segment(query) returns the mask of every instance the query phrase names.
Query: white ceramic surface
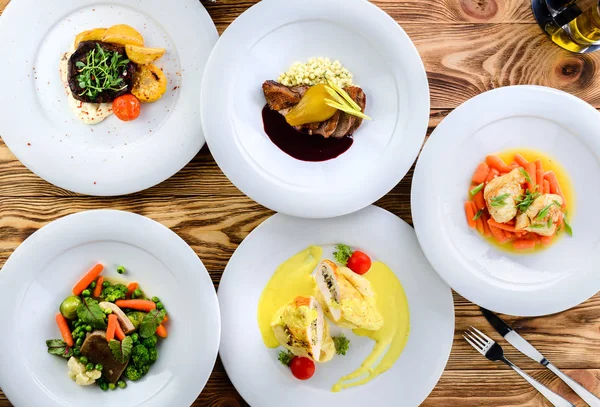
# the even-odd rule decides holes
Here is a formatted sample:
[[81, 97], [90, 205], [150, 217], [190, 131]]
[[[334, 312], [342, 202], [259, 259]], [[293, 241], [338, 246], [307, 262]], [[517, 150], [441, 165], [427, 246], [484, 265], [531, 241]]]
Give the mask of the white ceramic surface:
[[[307, 220], [276, 214], [258, 227], [242, 242], [227, 265], [219, 286], [218, 294], [223, 325], [220, 355], [226, 370], [235, 387], [250, 405], [265, 407], [318, 407], [372, 405], [375, 401], [377, 406], [418, 406], [432, 390], [444, 370], [451, 349], [454, 332], [454, 308], [450, 289], [434, 272], [421, 252], [413, 229], [399, 218], [380, 208], [370, 206], [356, 213], [328, 220]], [[358, 337], [345, 329], [347, 337], [351, 340], [350, 349], [346, 356], [337, 356], [327, 364], [317, 364], [316, 374], [308, 381], [298, 381], [277, 359], [278, 350], [267, 348], [263, 343], [257, 320], [257, 305], [263, 289], [279, 264], [312, 244], [324, 247], [324, 257], [331, 255], [335, 244], [341, 242], [364, 251], [375, 260], [383, 261], [396, 273], [406, 292], [410, 311], [410, 334], [407, 346], [392, 368], [365, 385], [334, 393], [330, 392], [331, 387], [340, 378], [358, 368], [365, 357], [371, 352], [374, 342], [364, 337]], [[333, 334], [340, 329], [331, 324]]]
[[[261, 204], [278, 212], [309, 218], [331, 217], [349, 213], [369, 205], [384, 195], [400, 181], [413, 163], [423, 142], [429, 118], [429, 92], [425, 71], [416, 49], [406, 34], [391, 17], [366, 0], [263, 0], [238, 17], [221, 36], [209, 60], [204, 77], [201, 99], [203, 128], [211, 151], [221, 169], [240, 190]], [[363, 88], [367, 96], [366, 113], [374, 119], [364, 122], [354, 135], [354, 143], [348, 151], [334, 159], [323, 162], [306, 162], [292, 158], [273, 144], [264, 131], [261, 110], [266, 103], [261, 86], [266, 79], [275, 79], [293, 63], [321, 56], [340, 61], [354, 76], [354, 82]]]
[[[3, 328], [0, 343], [0, 387], [15, 406], [45, 407], [83, 405], [90, 406], [189, 406], [202, 390], [213, 368], [219, 346], [220, 324], [218, 304], [212, 281], [202, 263], [190, 247], [172, 231], [153, 220], [126, 212], [101, 210], [85, 212], [65, 217], [49, 224], [33, 234], [13, 253], [0, 272], [0, 324]], [[78, 386], [67, 376], [68, 368], [65, 359], [47, 353], [45, 339], [61, 338], [54, 317], [63, 299], [69, 295], [75, 282], [98, 261], [105, 266], [104, 276], [137, 281], [146, 293], [158, 296], [164, 303], [170, 317], [169, 336], [159, 344], [159, 359], [144, 378], [136, 382], [129, 382], [125, 390], [104, 393], [97, 385], [86, 387]], [[128, 271], [122, 276], [116, 273], [117, 265], [124, 265]]]
[[[597, 266], [600, 259], [600, 218], [597, 214], [597, 203], [600, 199], [600, 118], [598, 111], [578, 98], [555, 89], [533, 86], [512, 86], [489, 91], [464, 103], [444, 119], [429, 138], [418, 160], [412, 186], [411, 208], [416, 232], [424, 252], [433, 267], [449, 285], [467, 299], [493, 311], [514, 315], [531, 316], [556, 313], [579, 304], [600, 290]], [[575, 213], [569, 214], [574, 233], [573, 237], [566, 236], [546, 250], [530, 254], [511, 254], [497, 250], [482, 239], [478, 233], [468, 227], [464, 213], [464, 203], [474, 169], [488, 154], [520, 147], [538, 150], [558, 161], [570, 176], [575, 193]]]
[[[215, 26], [200, 1], [194, 0], [128, 2], [123, 0], [70, 0], [50, 1], [20, 0], [11, 2], [0, 19], [0, 53], [6, 61], [0, 79], [3, 95], [0, 99], [0, 136], [22, 163], [39, 176], [62, 188], [90, 195], [117, 195], [135, 192], [152, 186], [172, 176], [191, 160], [204, 144], [198, 96], [205, 64], [217, 38]], [[167, 92], [158, 102], [142, 105], [141, 116], [133, 122], [123, 122], [113, 116], [94, 126], [82, 124], [70, 110], [59, 74], [59, 58], [68, 51], [77, 33], [88, 29], [122, 23], [131, 25], [143, 34], [146, 46], [167, 48], [167, 52], [156, 64], [163, 69], [168, 80]]]

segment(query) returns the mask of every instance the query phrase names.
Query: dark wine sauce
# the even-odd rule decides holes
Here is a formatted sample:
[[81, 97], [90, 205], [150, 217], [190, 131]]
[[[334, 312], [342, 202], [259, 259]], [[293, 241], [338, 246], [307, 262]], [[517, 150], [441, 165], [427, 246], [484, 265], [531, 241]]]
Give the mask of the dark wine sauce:
[[352, 138], [347, 136], [340, 138], [325, 138], [319, 135], [310, 135], [295, 129], [287, 123], [283, 115], [265, 105], [262, 111], [262, 115], [265, 132], [273, 143], [284, 152], [292, 157], [302, 161], [315, 162], [326, 161], [337, 157], [347, 151], [351, 146], [353, 142]]

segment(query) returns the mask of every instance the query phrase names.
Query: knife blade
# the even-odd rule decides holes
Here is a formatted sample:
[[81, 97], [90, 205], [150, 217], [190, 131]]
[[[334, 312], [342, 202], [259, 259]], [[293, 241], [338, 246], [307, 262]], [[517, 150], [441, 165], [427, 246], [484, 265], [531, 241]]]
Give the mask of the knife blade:
[[515, 348], [528, 357], [546, 367], [560, 378], [591, 407], [600, 407], [600, 399], [586, 389], [561, 371], [544, 357], [537, 349], [518, 334], [510, 326], [494, 313], [482, 307], [479, 307], [484, 316], [500, 335]]

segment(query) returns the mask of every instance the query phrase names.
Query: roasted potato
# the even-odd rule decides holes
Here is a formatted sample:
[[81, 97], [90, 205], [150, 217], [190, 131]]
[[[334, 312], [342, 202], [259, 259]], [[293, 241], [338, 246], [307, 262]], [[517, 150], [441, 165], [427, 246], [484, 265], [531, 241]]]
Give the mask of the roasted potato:
[[143, 36], [131, 26], [123, 24], [115, 25], [107, 29], [102, 39], [102, 41], [109, 43], [113, 43], [125, 46], [126, 45], [131, 45], [144, 46], [144, 41]]
[[94, 28], [96, 29], [87, 30], [80, 33], [76, 36], [74, 44], [76, 50], [80, 42], [85, 41], [98, 41], [102, 40], [107, 30], [106, 28]]
[[162, 48], [149, 48], [133, 45], [126, 45], [125, 47], [126, 53], [129, 59], [133, 62], [139, 64], [148, 64], [158, 59], [163, 56], [166, 50]]
[[141, 101], [147, 103], [159, 100], [166, 91], [167, 87], [167, 79], [161, 69], [152, 64], [148, 64], [144, 65], [138, 65], [134, 78], [133, 85], [131, 93]]

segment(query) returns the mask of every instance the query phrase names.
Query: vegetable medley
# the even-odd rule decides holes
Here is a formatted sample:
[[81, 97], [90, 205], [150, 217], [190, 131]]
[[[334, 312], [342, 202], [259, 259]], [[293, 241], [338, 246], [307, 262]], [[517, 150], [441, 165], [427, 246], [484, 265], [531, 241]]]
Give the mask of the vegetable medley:
[[[165, 325], [168, 319], [164, 306], [158, 297], [148, 298], [135, 281], [124, 284], [110, 281], [102, 276], [103, 265], [97, 264], [73, 287], [72, 294], [63, 301], [55, 317], [62, 339], [51, 339], [46, 341], [48, 353], [60, 356], [68, 360], [68, 376], [79, 385], [89, 385], [97, 383], [102, 390], [127, 387], [126, 380], [135, 381], [143, 377], [158, 359], [157, 338], [167, 338], [167, 331]], [[121, 266], [116, 269], [119, 274], [123, 274], [127, 271]]]

